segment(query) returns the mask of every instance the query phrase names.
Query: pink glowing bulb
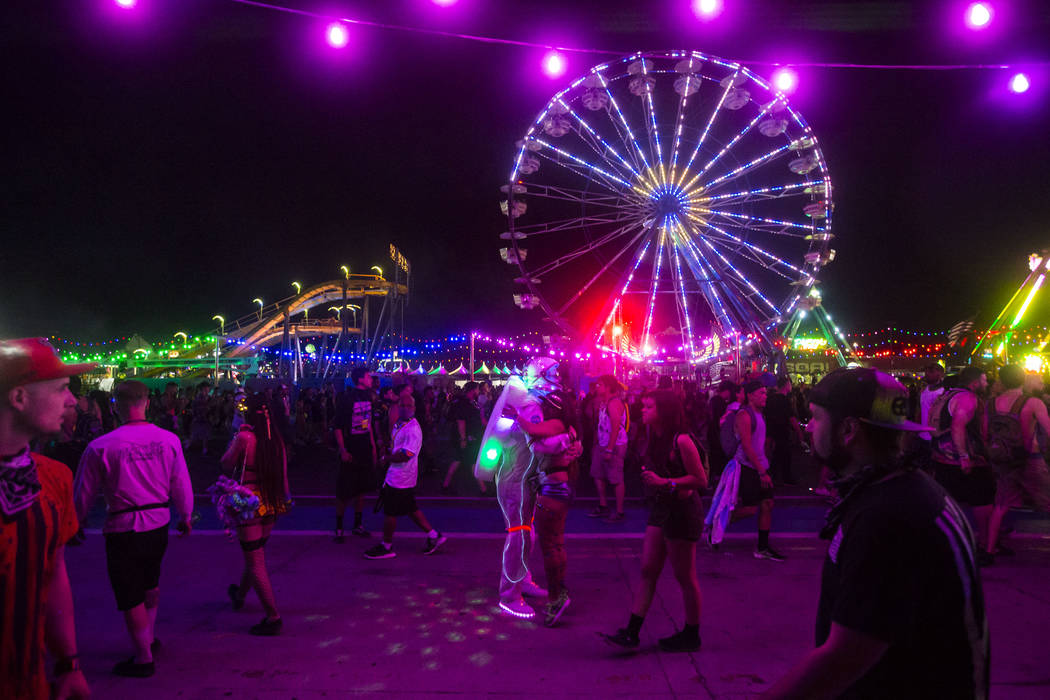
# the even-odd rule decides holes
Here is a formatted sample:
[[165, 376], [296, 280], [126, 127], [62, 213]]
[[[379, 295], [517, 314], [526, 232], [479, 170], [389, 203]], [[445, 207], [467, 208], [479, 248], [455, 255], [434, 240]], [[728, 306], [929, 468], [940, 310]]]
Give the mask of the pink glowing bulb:
[[542, 62], [542, 68], [544, 73], [551, 78], [557, 78], [563, 76], [567, 69], [567, 62], [564, 56], [559, 52], [555, 50], [551, 50], [544, 55]]
[[343, 48], [347, 46], [349, 39], [349, 35], [347, 29], [343, 23], [337, 22], [333, 22], [327, 26], [325, 33], [325, 37], [328, 44], [334, 48]]
[[1030, 87], [1030, 80], [1026, 74], [1022, 73], [1018, 73], [1011, 77], [1009, 84], [1009, 88], [1012, 93], [1020, 94], [1028, 91]]
[[970, 3], [965, 12], [965, 16], [964, 20], [967, 27], [972, 30], [980, 30], [986, 28], [991, 22], [993, 15], [992, 7], [988, 4], [983, 2]]
[[437, 5], [441, 7], [449, 7], [456, 4], [457, 0], [432, 0], [433, 4]]
[[701, 19], [710, 19], [720, 14], [723, 8], [723, 0], [693, 0], [692, 5], [693, 12]]
[[786, 94], [793, 93], [798, 86], [798, 75], [792, 68], [781, 68], [774, 73], [772, 80], [774, 87], [778, 90]]
[[134, 8], [137, 3], [137, 0], [115, 0], [116, 4], [120, 7], [124, 9], [130, 9]]

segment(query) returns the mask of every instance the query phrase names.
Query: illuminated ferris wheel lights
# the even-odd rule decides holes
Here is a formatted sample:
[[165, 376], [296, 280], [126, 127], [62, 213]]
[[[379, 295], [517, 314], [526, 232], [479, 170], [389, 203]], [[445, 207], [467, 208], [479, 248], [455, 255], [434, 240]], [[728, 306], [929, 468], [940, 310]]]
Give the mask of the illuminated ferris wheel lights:
[[1009, 82], [1009, 88], [1012, 93], [1017, 94], [1022, 94], [1028, 91], [1031, 87], [1030, 80], [1025, 73], [1017, 73], [1012, 76]]

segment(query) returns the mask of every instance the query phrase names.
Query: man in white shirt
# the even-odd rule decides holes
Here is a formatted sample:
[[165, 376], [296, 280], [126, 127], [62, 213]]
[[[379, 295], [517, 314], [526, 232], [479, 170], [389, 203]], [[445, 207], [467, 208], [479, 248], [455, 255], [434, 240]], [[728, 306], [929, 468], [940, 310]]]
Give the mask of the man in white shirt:
[[398, 418], [391, 431], [392, 443], [389, 465], [380, 496], [385, 516], [382, 542], [366, 551], [363, 555], [369, 559], [387, 559], [397, 556], [392, 547], [398, 517], [407, 515], [427, 535], [423, 553], [427, 555], [434, 553], [446, 541], [446, 537], [433, 528], [415, 502], [414, 491], [418, 478], [418, 456], [422, 446], [422, 430], [415, 416], [415, 403], [411, 393], [406, 393], [400, 397], [396, 406]]
[[[939, 364], [934, 363], [926, 367], [924, 371], [925, 386], [920, 395], [920, 424], [926, 426], [930, 425], [930, 410], [936, 400], [945, 390], [943, 383], [945, 373], [943, 367]], [[928, 461], [930, 454], [930, 445], [931, 435], [927, 430], [918, 434], [919, 438], [924, 441], [923, 448], [923, 457]]]
[[90, 442], [80, 461], [75, 484], [75, 501], [78, 518], [83, 526], [92, 503], [101, 490], [107, 505], [107, 517], [102, 529], [106, 540], [107, 569], [118, 607], [123, 612], [128, 630], [136, 649], [136, 655], [115, 665], [113, 674], [131, 677], [148, 677], [154, 674], [153, 652], [156, 642], [154, 634], [159, 600], [160, 565], [167, 546], [171, 506], [175, 507], [180, 519], [178, 529], [183, 534], [190, 532], [193, 503], [193, 493], [179, 437], [146, 421], [148, 387], [139, 381], [126, 381], [116, 388], [116, 403], [122, 426]]

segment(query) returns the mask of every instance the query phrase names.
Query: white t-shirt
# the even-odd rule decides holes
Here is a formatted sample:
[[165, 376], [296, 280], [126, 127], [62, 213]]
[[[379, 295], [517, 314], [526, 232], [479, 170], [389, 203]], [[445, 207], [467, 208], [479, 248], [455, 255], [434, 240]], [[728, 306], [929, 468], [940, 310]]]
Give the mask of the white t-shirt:
[[[923, 389], [920, 395], [920, 410], [921, 414], [920, 421], [921, 425], [927, 426], [930, 425], [930, 411], [935, 401], [945, 390], [942, 384], [935, 388], [927, 387]], [[924, 440], [928, 441], [932, 438], [929, 432], [920, 432], [919, 437]]]
[[[193, 492], [179, 438], [175, 434], [144, 421], [127, 424], [97, 438], [88, 445], [80, 461], [75, 484], [75, 498], [78, 514], [82, 523], [98, 492], [103, 494], [110, 513], [132, 507], [169, 502], [182, 517], [190, 516], [193, 508]], [[103, 533], [132, 531], [141, 532], [162, 527], [170, 522], [169, 506], [109, 515], [103, 527]]]
[[[766, 425], [761, 412], [756, 411], [748, 414], [753, 420], [754, 425], [751, 437], [751, 444], [758, 458], [763, 463], [759, 465], [751, 465], [744, 451], [743, 444], [744, 437], [739, 435], [734, 426], [734, 432], [741, 441], [733, 458], [742, 466], [757, 470], [761, 467], [767, 471], [769, 467], [768, 460], [765, 454], [765, 443]], [[742, 406], [739, 410], [747, 410]]]
[[402, 450], [411, 456], [406, 462], [392, 462], [389, 467], [385, 479], [385, 483], [393, 488], [403, 489], [416, 487], [418, 475], [418, 456], [421, 449], [423, 437], [421, 427], [416, 419], [412, 418], [409, 422], [395, 424], [392, 430], [392, 454]]

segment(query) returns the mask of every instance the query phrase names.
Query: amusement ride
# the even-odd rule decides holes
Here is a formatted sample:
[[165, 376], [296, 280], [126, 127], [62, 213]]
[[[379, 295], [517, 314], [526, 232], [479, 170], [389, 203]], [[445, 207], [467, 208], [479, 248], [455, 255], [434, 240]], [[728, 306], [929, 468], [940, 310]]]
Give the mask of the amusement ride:
[[[508, 226], [500, 235], [502, 260], [517, 268], [515, 302], [521, 309], [540, 309], [556, 330], [580, 344], [644, 363], [664, 355], [695, 364], [733, 353], [772, 359], [785, 344], [784, 332], [796, 333], [801, 318], [819, 308], [818, 274], [836, 256], [832, 244], [832, 182], [815, 134], [781, 89], [741, 64], [694, 51], [638, 52], [594, 67], [552, 97], [520, 139], [501, 204]], [[848, 345], [832, 323], [826, 329], [845, 364]]]

